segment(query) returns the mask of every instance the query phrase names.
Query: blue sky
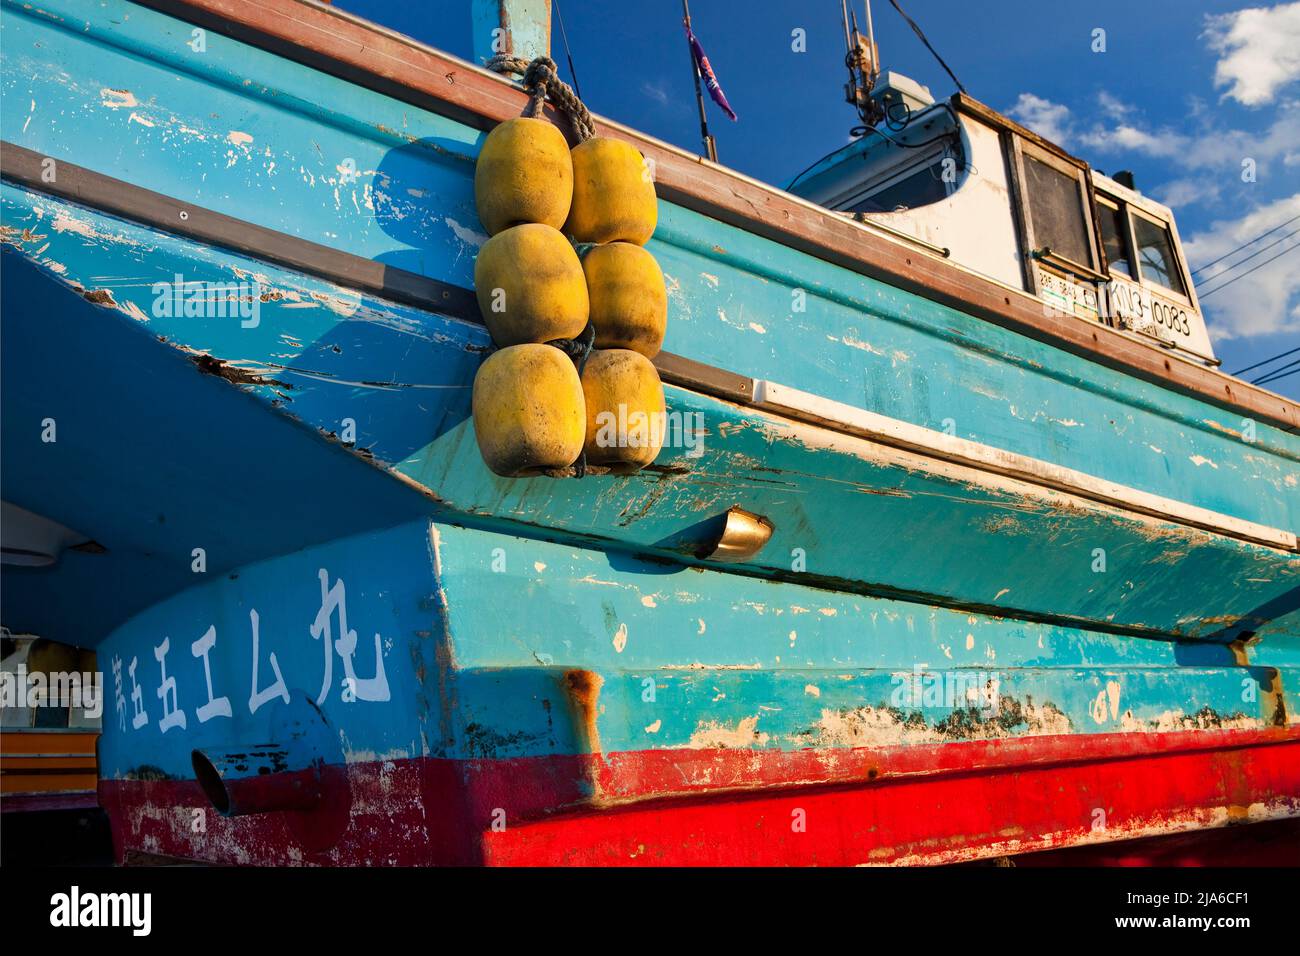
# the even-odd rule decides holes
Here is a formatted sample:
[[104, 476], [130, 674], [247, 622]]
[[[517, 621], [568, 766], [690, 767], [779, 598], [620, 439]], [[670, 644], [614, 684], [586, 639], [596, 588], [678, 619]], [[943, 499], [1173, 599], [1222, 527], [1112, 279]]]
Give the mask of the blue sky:
[[[985, 0], [900, 0], [972, 95], [1042, 133], [1106, 172], [1130, 168], [1140, 190], [1174, 207], [1193, 270], [1300, 214], [1300, 2], [1250, 4], [1201, 0]], [[710, 102], [709, 119], [722, 163], [779, 186], [820, 156], [844, 143], [857, 117], [843, 99], [843, 40], [838, 0], [693, 0], [692, 20], [739, 121], [732, 123]], [[559, 0], [585, 102], [594, 111], [686, 148], [700, 149], [689, 57], [681, 28], [679, 0]], [[1229, 373], [1300, 344], [1300, 258], [1299, 220], [1196, 276], [1201, 294], [1285, 252], [1203, 303], [1217, 353]], [[336, 0], [337, 5], [470, 60], [469, 0]], [[954, 90], [951, 81], [889, 4], [873, 0], [876, 35], [884, 67], [912, 76], [941, 98]], [[1265, 386], [1300, 400], [1300, 373]], [[1219, 271], [1280, 238], [1281, 242], [1213, 282]], [[553, 29], [553, 54], [568, 79], [558, 28]], [[806, 53], [792, 52], [791, 31], [806, 30]], [[1105, 30], [1105, 52], [1093, 52], [1096, 29]], [[1251, 378], [1300, 357], [1299, 353], [1243, 377]], [[1243, 181], [1244, 160], [1253, 160], [1254, 182]]]

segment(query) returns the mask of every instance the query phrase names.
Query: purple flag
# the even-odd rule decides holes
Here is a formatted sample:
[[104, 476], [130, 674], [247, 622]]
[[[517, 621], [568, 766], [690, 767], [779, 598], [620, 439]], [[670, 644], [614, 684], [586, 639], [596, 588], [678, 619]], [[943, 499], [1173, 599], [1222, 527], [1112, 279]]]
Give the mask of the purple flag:
[[693, 57], [710, 95], [715, 102], [733, 121], [737, 120], [737, 115], [730, 106], [698, 39], [688, 27], [686, 30]]

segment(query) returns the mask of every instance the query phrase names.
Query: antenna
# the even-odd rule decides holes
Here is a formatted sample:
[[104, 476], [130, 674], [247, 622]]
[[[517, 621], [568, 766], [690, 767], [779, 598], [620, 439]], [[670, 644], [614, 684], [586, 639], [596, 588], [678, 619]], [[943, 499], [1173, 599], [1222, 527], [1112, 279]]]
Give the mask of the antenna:
[[885, 118], [884, 112], [879, 103], [871, 95], [880, 72], [878, 50], [875, 43], [870, 4], [870, 0], [866, 0], [867, 36], [859, 31], [855, 11], [851, 11], [847, 0], [841, 0], [842, 16], [846, 45], [845, 63], [849, 73], [849, 80], [845, 87], [846, 100], [854, 106], [863, 122], [870, 127], [875, 126]]

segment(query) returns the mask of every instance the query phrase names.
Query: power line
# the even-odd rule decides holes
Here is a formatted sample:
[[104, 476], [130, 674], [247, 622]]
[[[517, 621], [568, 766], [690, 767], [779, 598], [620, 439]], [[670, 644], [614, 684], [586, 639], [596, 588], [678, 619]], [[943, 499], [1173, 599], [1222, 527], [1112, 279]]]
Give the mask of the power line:
[[1235, 376], [1254, 369], [1296, 352], [1300, 352], [1300, 346], [1277, 354], [1254, 364], [1238, 370], [1230, 374]]
[[1197, 293], [1201, 301], [1228, 286], [1281, 257], [1300, 248], [1300, 244], [1292, 246], [1254, 266], [1250, 269], [1230, 279], [1221, 285], [1203, 293]]
[[1288, 376], [1300, 371], [1300, 360], [1297, 360], [1275, 370], [1271, 373], [1254, 380], [1251, 384], [1266, 384]]
[[1300, 234], [1300, 228], [1262, 247], [1250, 255], [1234, 263], [1212, 277], [1205, 280], [1207, 285], [1219, 279], [1268, 250], [1283, 242]]
[[1286, 226], [1293, 222], [1300, 220], [1299, 214], [1262, 234], [1240, 245], [1214, 260], [1192, 271], [1192, 275], [1199, 273], [1236, 253]]
[[1270, 384], [1274, 382], [1298, 373], [1300, 373], [1300, 368], [1298, 368], [1281, 375], [1279, 375], [1264, 381], [1263, 384]]
[[1300, 366], [1300, 359], [1291, 361], [1291, 362], [1267, 372], [1263, 373], [1251, 382], [1258, 383], [1269, 379], [1278, 373], [1294, 367]]

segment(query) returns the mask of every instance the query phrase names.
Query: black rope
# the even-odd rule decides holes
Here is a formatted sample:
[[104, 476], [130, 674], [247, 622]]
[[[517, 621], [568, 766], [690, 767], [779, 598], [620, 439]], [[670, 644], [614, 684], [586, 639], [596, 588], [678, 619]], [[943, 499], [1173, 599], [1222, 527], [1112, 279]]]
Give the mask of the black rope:
[[[590, 319], [581, 333], [576, 338], [552, 340], [542, 343], [556, 348], [567, 355], [575, 364], [580, 380], [590, 355], [594, 350], [595, 328]], [[587, 469], [585, 448], [573, 466], [575, 470], [575, 477], [580, 478], [585, 476]], [[503, 348], [491, 339], [484, 353], [484, 359]]]
[[[594, 348], [595, 330], [594, 324], [589, 320], [583, 330], [576, 338], [551, 340], [545, 343], [560, 350], [570, 357], [575, 363], [580, 380], [590, 355]], [[580, 478], [585, 476], [587, 469], [585, 448], [574, 463], [575, 477]]]
[[[852, 138], [859, 139], [871, 133], [881, 137], [896, 147], [907, 149], [917, 149], [929, 146], [946, 138], [954, 137], [958, 135], [956, 130], [948, 131], [919, 143], [912, 144], [897, 140], [878, 128], [863, 125], [854, 127], [849, 131]], [[808, 173], [822, 162], [845, 147], [838, 147], [808, 166], [799, 173], [784, 187], [787, 191], [791, 189]], [[955, 123], [958, 122], [955, 113], [947, 104], [938, 104], [952, 116]], [[909, 108], [907, 124], [911, 122], [912, 114]]]
[[[952, 138], [958, 135], [957, 129], [942, 132], [933, 137], [918, 143], [909, 143], [898, 140], [886, 133], [877, 126], [863, 126], [853, 127], [850, 131], [850, 135], [855, 138], [861, 138], [869, 134], [875, 134], [898, 148], [909, 149], [921, 149], [948, 138]], [[952, 116], [955, 124], [960, 122], [956, 119], [956, 114], [948, 104], [941, 103], [937, 104]], [[909, 123], [912, 115], [909, 111]]]
[[581, 375], [594, 345], [595, 331], [594, 324], [589, 320], [581, 333], [576, 338], [551, 340], [545, 343], [559, 349], [564, 352], [575, 362], [579, 375]]
[[[886, 110], [884, 120], [887, 127], [894, 132], [902, 132], [911, 121], [912, 111], [910, 106], [906, 102], [897, 101]], [[900, 119], [893, 115], [900, 107], [902, 111]]]
[[903, 10], [896, 0], [890, 0], [892, 5], [908, 24], [921, 41], [947, 73], [961, 92], [966, 93], [967, 91], [946, 63], [930, 43], [921, 29]]
[[554, 0], [554, 7], [559, 25], [562, 40], [576, 95], [581, 99], [581, 92], [568, 41], [564, 23], [558, 0]]

